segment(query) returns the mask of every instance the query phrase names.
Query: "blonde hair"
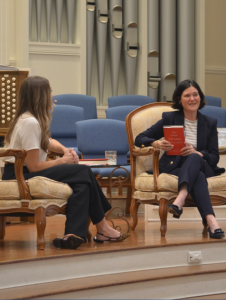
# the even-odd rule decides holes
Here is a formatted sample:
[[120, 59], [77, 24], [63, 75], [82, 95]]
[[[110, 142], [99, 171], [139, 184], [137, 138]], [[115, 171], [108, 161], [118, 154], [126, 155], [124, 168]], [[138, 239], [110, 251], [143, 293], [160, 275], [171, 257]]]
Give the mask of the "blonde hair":
[[31, 76], [23, 81], [20, 87], [18, 101], [18, 107], [16, 112], [15, 117], [10, 126], [5, 138], [5, 143], [10, 143], [11, 136], [18, 119], [22, 114], [26, 112], [30, 112], [37, 120], [41, 128], [41, 149], [47, 152], [49, 141], [50, 134], [49, 130], [49, 126], [52, 118], [51, 116], [52, 112], [51, 91], [49, 81], [45, 78], [38, 76]]

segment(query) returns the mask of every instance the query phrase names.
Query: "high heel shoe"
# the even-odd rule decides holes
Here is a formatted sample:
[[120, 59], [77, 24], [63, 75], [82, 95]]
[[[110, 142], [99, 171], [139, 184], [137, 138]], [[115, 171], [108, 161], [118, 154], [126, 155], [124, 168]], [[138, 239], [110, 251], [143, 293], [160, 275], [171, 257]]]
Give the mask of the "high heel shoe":
[[171, 205], [168, 205], [168, 212], [173, 214], [173, 217], [179, 219], [182, 213], [183, 213], [183, 209], [180, 210], [178, 206], [173, 204], [169, 204]]
[[128, 233], [122, 233], [124, 234], [119, 233], [121, 234], [117, 237], [110, 237], [98, 232], [96, 233], [108, 239], [104, 240], [97, 239], [97, 237], [95, 236], [93, 237], [93, 241], [97, 243], [112, 242], [121, 242], [130, 236], [130, 234]]
[[57, 238], [53, 240], [53, 245], [57, 248], [62, 249], [75, 249], [79, 247], [82, 243], [85, 243], [85, 240], [82, 238], [76, 235], [71, 235], [66, 238], [68, 239], [63, 239]]
[[223, 232], [221, 228], [219, 228], [214, 230], [214, 232], [211, 231], [209, 227], [208, 226], [209, 237], [215, 239], [220, 239], [224, 237], [225, 237], [224, 230]]

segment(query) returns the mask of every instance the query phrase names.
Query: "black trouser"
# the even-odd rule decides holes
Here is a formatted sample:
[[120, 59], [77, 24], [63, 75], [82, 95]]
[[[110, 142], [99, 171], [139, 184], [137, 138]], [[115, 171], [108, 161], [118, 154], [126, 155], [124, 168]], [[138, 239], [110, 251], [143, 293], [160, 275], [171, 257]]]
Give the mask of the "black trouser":
[[215, 176], [214, 172], [208, 163], [198, 154], [194, 153], [186, 157], [182, 157], [179, 167], [171, 171], [170, 174], [178, 176], [178, 191], [180, 190], [181, 184], [186, 182], [188, 185], [188, 193], [190, 193], [193, 199], [196, 204], [202, 218], [205, 223], [207, 223], [205, 219], [206, 215], [210, 214], [214, 215], [214, 213], [209, 195], [207, 182], [206, 178], [210, 177]]
[[[80, 165], [60, 165], [41, 171], [33, 173], [29, 173], [27, 167], [22, 168], [25, 180], [37, 176], [43, 176], [59, 182], [67, 183], [71, 187], [73, 191], [72, 195], [68, 199], [66, 213], [65, 235], [70, 233], [75, 234], [85, 239], [87, 234], [88, 224], [88, 217], [89, 215], [93, 224], [97, 224], [103, 219], [105, 214], [111, 207], [109, 202], [103, 193], [92, 171], [88, 166]], [[15, 179], [14, 164], [6, 164], [2, 179], [5, 180]]]

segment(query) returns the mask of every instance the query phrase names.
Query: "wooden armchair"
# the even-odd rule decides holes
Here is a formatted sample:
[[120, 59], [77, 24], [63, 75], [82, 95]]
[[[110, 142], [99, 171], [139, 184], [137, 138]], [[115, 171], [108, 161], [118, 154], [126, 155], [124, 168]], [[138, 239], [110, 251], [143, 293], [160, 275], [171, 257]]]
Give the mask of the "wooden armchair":
[[37, 241], [38, 249], [43, 250], [45, 247], [44, 233], [46, 225], [46, 216], [52, 216], [58, 214], [58, 213], [65, 214], [65, 211], [68, 197], [72, 194], [72, 189], [66, 184], [54, 181], [44, 177], [38, 176], [25, 181], [23, 174], [23, 166], [24, 160], [27, 154], [25, 150], [15, 150], [0, 148], [0, 157], [11, 156], [15, 156], [15, 162], [14, 166], [15, 168], [16, 180], [10, 180], [6, 181], [0, 180], [0, 239], [4, 239], [5, 233], [5, 222], [6, 216], [13, 216], [17, 215], [24, 216], [35, 216], [35, 221], [37, 229]]
[[[163, 237], [165, 235], [167, 228], [167, 206], [174, 201], [178, 192], [178, 177], [170, 174], [163, 173], [159, 175], [159, 167], [158, 167], [161, 151], [152, 147], [140, 148], [136, 147], [134, 144], [135, 137], [140, 133], [150, 127], [162, 118], [162, 113], [168, 111], [172, 111], [171, 104], [162, 102], [145, 105], [131, 112], [126, 119], [126, 126], [128, 138], [131, 164], [131, 174], [132, 196], [131, 210], [130, 210], [133, 220], [131, 227], [133, 231], [138, 223], [137, 214], [140, 203], [146, 204], [159, 205], [159, 214], [161, 222], [160, 230]], [[225, 173], [219, 176], [213, 177], [207, 179], [209, 192], [211, 197], [212, 206], [225, 205], [226, 203], [226, 175]], [[196, 206], [189, 193], [184, 206], [191, 207]], [[153, 170], [153, 175], [145, 173], [148, 170]], [[221, 149], [221, 153], [225, 154], [224, 149]]]

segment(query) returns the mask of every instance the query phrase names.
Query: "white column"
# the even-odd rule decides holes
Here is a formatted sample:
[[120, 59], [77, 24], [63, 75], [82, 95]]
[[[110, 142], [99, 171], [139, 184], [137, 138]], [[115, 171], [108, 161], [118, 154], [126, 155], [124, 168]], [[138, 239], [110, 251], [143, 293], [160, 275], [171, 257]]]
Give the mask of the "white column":
[[195, 3], [195, 8], [196, 12], [195, 17], [195, 30], [196, 34], [195, 39], [195, 59], [196, 63], [195, 70], [195, 78], [198, 83], [204, 92], [205, 90], [205, 0], [196, 0]]
[[1, 0], [0, 1], [0, 64], [8, 65], [9, 63], [9, 22], [10, 18], [9, 17], [9, 7], [10, 3], [9, 1]]
[[16, 5], [15, 7], [16, 11], [16, 32], [15, 36], [16, 42], [16, 66], [20, 68], [28, 68], [29, 66], [29, 1], [27, 0], [14, 0]]

